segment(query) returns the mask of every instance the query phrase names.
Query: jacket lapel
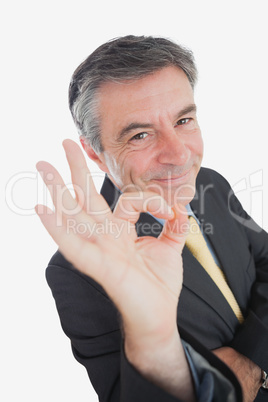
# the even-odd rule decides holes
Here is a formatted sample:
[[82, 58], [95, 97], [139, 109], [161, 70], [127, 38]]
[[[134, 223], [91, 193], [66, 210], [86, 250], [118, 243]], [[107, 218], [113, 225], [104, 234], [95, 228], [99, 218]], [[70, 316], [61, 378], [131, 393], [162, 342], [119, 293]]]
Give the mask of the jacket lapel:
[[[232, 329], [237, 323], [237, 319], [226, 300], [210, 277], [185, 246], [183, 251], [184, 273], [183, 286], [187, 288], [194, 293], [209, 305], [226, 323]], [[214, 249], [216, 255], [219, 260], [221, 267], [223, 267], [229, 283], [237, 299], [239, 304], [243, 299], [237, 287], [240, 282], [237, 278], [236, 270], [234, 269], [234, 265], [238, 264], [238, 260], [231, 255], [228, 243], [222, 234], [225, 232], [224, 227], [225, 217], [221, 215], [221, 210], [215, 212], [215, 206], [208, 194], [206, 198], [206, 203], [205, 214], [201, 214], [200, 209], [199, 200], [194, 199], [191, 203], [191, 207], [203, 226], [207, 225], [207, 227], [218, 228], [210, 234], [206, 233]], [[149, 236], [158, 237], [162, 230], [162, 225], [153, 217], [146, 213], [142, 213], [136, 225], [136, 228], [138, 236]], [[106, 176], [101, 192], [111, 208], [113, 210], [120, 195], [120, 192], [114, 186], [107, 176]]]
[[184, 273], [183, 274], [183, 286], [196, 295], [212, 308], [230, 328], [232, 330], [236, 326], [238, 322], [236, 317], [225, 298], [219, 290], [213, 281], [204, 269], [200, 264], [193, 256], [189, 249], [185, 246], [182, 254], [183, 258]]
[[218, 259], [220, 267], [223, 271], [226, 277], [228, 283], [242, 311], [245, 312], [247, 300], [247, 277], [245, 274], [245, 266], [248, 266], [250, 255], [245, 252], [245, 245], [242, 241], [241, 235], [236, 223], [227, 209], [224, 205], [220, 205], [213, 195], [212, 192], [208, 191], [203, 202], [205, 206], [202, 214], [198, 200], [194, 200], [191, 202], [191, 206], [203, 226], [206, 235]]

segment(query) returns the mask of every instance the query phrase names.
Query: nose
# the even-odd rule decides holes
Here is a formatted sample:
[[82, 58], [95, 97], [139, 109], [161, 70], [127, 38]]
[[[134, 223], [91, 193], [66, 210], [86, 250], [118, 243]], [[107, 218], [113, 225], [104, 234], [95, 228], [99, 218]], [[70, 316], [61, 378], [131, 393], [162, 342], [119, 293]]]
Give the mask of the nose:
[[158, 162], [162, 164], [171, 164], [179, 166], [185, 165], [189, 160], [191, 152], [187, 145], [186, 139], [183, 139], [181, 135], [177, 133], [175, 129], [171, 129], [163, 135], [159, 141], [158, 148], [159, 146], [158, 155]]

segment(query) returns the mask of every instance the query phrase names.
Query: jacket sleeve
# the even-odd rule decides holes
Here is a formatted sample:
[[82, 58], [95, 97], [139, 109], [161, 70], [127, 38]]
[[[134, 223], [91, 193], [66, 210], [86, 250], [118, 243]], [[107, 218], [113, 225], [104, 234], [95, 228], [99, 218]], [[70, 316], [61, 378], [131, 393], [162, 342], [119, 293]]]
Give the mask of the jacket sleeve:
[[[144, 378], [128, 361], [124, 352], [119, 313], [102, 288], [90, 278], [75, 270], [63, 257], [60, 253], [56, 253], [49, 265], [46, 272], [47, 280], [54, 296], [62, 327], [66, 335], [70, 338], [73, 353], [75, 357], [86, 369], [92, 384], [99, 397], [100, 402], [146, 402], [150, 401], [163, 402], [180, 402], [179, 400]], [[241, 399], [236, 398], [233, 383], [219, 375], [217, 369], [210, 370], [203, 360], [199, 360], [191, 349], [190, 354], [198, 373], [200, 394], [197, 400], [209, 402], [210, 395], [214, 395], [215, 387], [221, 390], [220, 394], [230, 395], [230, 401], [236, 401]]]
[[235, 221], [239, 228], [244, 234], [247, 241], [246, 247], [249, 249], [244, 251], [250, 254], [251, 258], [245, 274], [251, 283], [250, 296], [248, 304], [244, 323], [239, 326], [230, 345], [232, 347], [242, 354], [246, 356], [264, 370], [268, 371], [268, 350], [267, 346], [268, 334], [268, 234], [261, 228], [256, 223], [246, 212], [232, 190], [228, 182], [220, 175], [214, 173], [214, 180], [216, 175], [217, 187], [221, 189], [219, 196], [223, 198], [225, 205], [228, 209], [228, 212]]
[[243, 225], [249, 242], [252, 259], [252, 263], [255, 267], [254, 273], [255, 279], [252, 286], [250, 302], [247, 316], [244, 322], [239, 328], [231, 344], [235, 349], [246, 356], [253, 361], [259, 366], [266, 371], [268, 370], [268, 350], [267, 346], [268, 336], [268, 234], [257, 225], [252, 219], [243, 209], [240, 203], [236, 197], [232, 195], [229, 206], [233, 214], [234, 218], [238, 220], [239, 224]]

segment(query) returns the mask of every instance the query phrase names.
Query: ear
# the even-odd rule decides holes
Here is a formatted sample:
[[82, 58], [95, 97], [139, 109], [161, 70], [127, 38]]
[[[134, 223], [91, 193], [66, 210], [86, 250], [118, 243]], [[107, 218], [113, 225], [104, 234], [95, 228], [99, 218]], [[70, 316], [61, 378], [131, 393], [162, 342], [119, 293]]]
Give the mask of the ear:
[[105, 162], [105, 160], [102, 154], [97, 154], [90, 145], [86, 142], [84, 137], [80, 137], [80, 141], [82, 146], [84, 150], [92, 161], [96, 163], [101, 170], [106, 173], [109, 173], [109, 171]]

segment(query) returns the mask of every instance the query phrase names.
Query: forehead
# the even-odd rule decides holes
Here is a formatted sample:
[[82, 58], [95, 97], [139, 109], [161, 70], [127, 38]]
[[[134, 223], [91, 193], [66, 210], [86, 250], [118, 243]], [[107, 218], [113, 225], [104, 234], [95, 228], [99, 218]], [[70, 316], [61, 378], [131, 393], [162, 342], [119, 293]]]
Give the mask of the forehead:
[[186, 75], [182, 70], [174, 66], [170, 66], [134, 81], [110, 82], [103, 84], [99, 91], [98, 98], [102, 138], [106, 134], [108, 129], [111, 134], [121, 129], [123, 125], [130, 124], [135, 121], [141, 121], [145, 123], [150, 124], [162, 117], [176, 115], [190, 103], [193, 103], [193, 93], [192, 88]]

